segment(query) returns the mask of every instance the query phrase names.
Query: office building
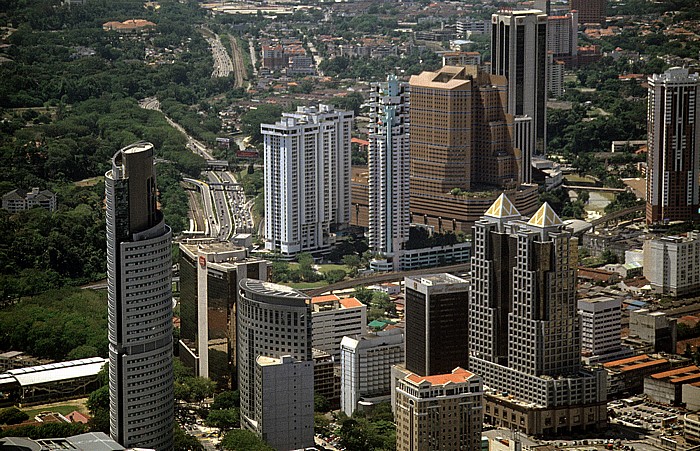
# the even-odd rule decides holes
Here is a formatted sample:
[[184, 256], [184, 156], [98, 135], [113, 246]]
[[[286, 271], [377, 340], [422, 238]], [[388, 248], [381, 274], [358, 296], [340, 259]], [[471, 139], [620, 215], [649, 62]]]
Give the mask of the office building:
[[172, 448], [172, 430], [174, 419], [172, 305], [171, 273], [172, 269], [172, 240], [170, 227], [165, 224], [162, 213], [157, 207], [157, 192], [153, 144], [141, 142], [126, 147], [117, 152], [112, 159], [112, 169], [105, 174], [107, 253], [110, 414], [110, 435], [123, 446], [167, 450]]
[[645, 241], [643, 246], [644, 258], [643, 271], [653, 290], [658, 293], [673, 296], [681, 296], [687, 294], [697, 293], [700, 289], [700, 231], [691, 231], [685, 236], [666, 236]]
[[677, 319], [668, 317], [665, 312], [657, 311], [652, 312], [647, 309], [630, 310], [629, 327], [629, 337], [638, 339], [638, 340], [651, 346], [653, 352], [664, 352], [672, 354], [676, 352], [677, 334]]
[[552, 53], [555, 61], [562, 61], [570, 68], [577, 65], [576, 59], [578, 51], [578, 11], [572, 11], [565, 14], [559, 15], [548, 15], [547, 20], [547, 51]]
[[366, 331], [367, 317], [367, 306], [354, 298], [347, 298], [341, 299], [337, 296], [332, 294], [311, 298], [312, 342], [312, 347], [330, 354], [337, 362], [340, 358], [340, 344], [344, 336], [364, 335]]
[[192, 368], [195, 376], [209, 378], [231, 388], [236, 386], [236, 313], [238, 294], [238, 282], [244, 278], [267, 280], [270, 265], [268, 261], [249, 257], [247, 249], [228, 242], [208, 240], [190, 240], [180, 243], [180, 327], [179, 358], [187, 367]]
[[700, 219], [700, 185], [698, 181], [700, 170], [700, 128], [697, 124], [700, 114], [700, 100], [697, 95], [700, 88], [700, 75], [696, 73], [690, 74], [687, 68], [674, 67], [661, 74], [655, 74], [649, 77], [648, 114], [647, 194], [646, 215], [646, 224], [665, 223], [672, 221], [687, 221]]
[[503, 194], [475, 225], [469, 302], [470, 370], [482, 376], [490, 391], [485, 394], [485, 419], [494, 425], [518, 429], [528, 434], [549, 435], [571, 430], [604, 427], [607, 420], [605, 376], [603, 371], [589, 372], [582, 370], [580, 359], [581, 347], [580, 328], [576, 300], [577, 241], [546, 202], [528, 221], [522, 217], [507, 197]]
[[573, 11], [578, 11], [579, 17], [579, 22], [582, 24], [605, 24], [606, 18], [607, 0], [569, 0], [570, 10]]
[[261, 124], [264, 141], [265, 174], [264, 179], [265, 203], [265, 249], [278, 252], [284, 257], [291, 257], [302, 252], [318, 253], [328, 251], [333, 243], [335, 230], [344, 228], [350, 221], [350, 135], [353, 121], [353, 112], [335, 111], [332, 106], [322, 104], [317, 107], [299, 107], [295, 113], [284, 113], [281, 120], [274, 124]]
[[483, 414], [482, 409], [483, 393], [481, 379], [476, 375], [458, 366], [449, 373], [429, 376], [423, 376], [408, 372], [397, 381], [395, 414], [396, 424], [397, 451], [426, 450], [430, 449], [450, 451], [471, 450], [481, 450], [481, 435]]
[[521, 150], [513, 147], [513, 136], [514, 117], [506, 112], [508, 83], [504, 76], [486, 74], [474, 66], [459, 67], [447, 66], [436, 72], [426, 72], [410, 77], [411, 98], [410, 113], [411, 130], [410, 137], [410, 195], [412, 222], [429, 225], [439, 232], [453, 230], [468, 233], [473, 223], [502, 191], [509, 192], [518, 206], [529, 212], [536, 211], [537, 201], [530, 185], [521, 186], [522, 157]]
[[339, 363], [337, 366], [335, 360], [332, 356], [325, 352], [317, 349], [312, 349], [312, 353], [314, 366], [314, 393], [325, 397], [329, 402], [332, 408], [338, 409], [340, 400], [340, 380]]
[[391, 367], [404, 361], [404, 341], [403, 330], [397, 328], [368, 335], [351, 337], [344, 337], [341, 343], [341, 408], [349, 417], [358, 408], [358, 404], [370, 405], [376, 402], [387, 401], [391, 398]]
[[578, 299], [578, 309], [581, 320], [581, 340], [583, 361], [587, 364], [599, 363], [629, 357], [632, 353], [631, 349], [621, 346], [621, 298], [603, 297]]
[[405, 366], [407, 370], [421, 376], [427, 376], [450, 373], [457, 366], [466, 367], [468, 362], [468, 281], [447, 273], [441, 273], [423, 276], [404, 277], [405, 295]]
[[530, 116], [534, 122], [534, 133], [532, 147], [539, 154], [544, 154], [546, 149], [547, 47], [547, 15], [539, 10], [505, 10], [492, 15], [491, 50], [491, 74], [503, 76], [509, 81], [507, 86], [508, 96], [507, 113], [516, 116]]
[[258, 420], [257, 428], [262, 439], [273, 448], [279, 450], [294, 450], [303, 449], [314, 445], [314, 361], [299, 361], [288, 355], [284, 355], [279, 358], [261, 356], [257, 356], [255, 371], [256, 394], [259, 400], [255, 406], [255, 416]]
[[408, 238], [410, 217], [409, 206], [409, 88], [407, 83], [398, 81], [395, 76], [389, 76], [386, 82], [371, 84], [370, 99], [370, 116], [368, 140], [369, 200], [369, 246], [383, 264], [382, 270], [398, 270], [401, 253]]
[[[279, 449], [293, 449], [313, 446], [313, 415], [308, 419], [305, 408], [294, 409], [294, 404], [279, 405], [276, 411], [269, 410], [267, 401], [261, 401], [261, 385], [269, 386], [270, 380], [275, 380], [277, 376], [266, 381], [259, 379], [266, 374], [260, 367], [258, 357], [267, 357], [279, 360], [275, 362], [262, 361], [263, 366], [281, 365], [268, 370], [276, 375], [297, 369], [312, 380], [298, 384], [295, 396], [300, 400], [308, 399], [309, 394], [313, 401], [313, 368], [311, 338], [311, 315], [309, 298], [300, 292], [284, 286], [252, 279], [244, 279], [239, 282], [240, 291], [238, 300], [237, 327], [238, 379], [239, 385], [241, 426], [263, 437], [281, 437], [272, 427], [278, 423], [284, 432], [288, 426], [274, 419], [285, 416], [296, 422], [300, 437], [304, 437], [304, 443], [297, 443], [298, 437], [287, 437], [290, 441], [286, 444], [279, 442], [274, 446]], [[269, 413], [273, 415], [272, 419], [263, 417]], [[299, 365], [307, 361], [310, 366]], [[279, 390], [288, 391], [286, 386]]]

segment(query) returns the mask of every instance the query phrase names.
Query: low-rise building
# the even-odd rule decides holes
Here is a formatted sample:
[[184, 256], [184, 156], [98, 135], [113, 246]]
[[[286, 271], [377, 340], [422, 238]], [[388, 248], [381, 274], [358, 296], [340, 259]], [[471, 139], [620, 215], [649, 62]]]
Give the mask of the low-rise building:
[[653, 347], [654, 352], [658, 352], [675, 353], [677, 340], [677, 319], [668, 317], [665, 312], [657, 311], [652, 312], [647, 309], [639, 309], [630, 311], [629, 322], [629, 337], [633, 339], [636, 338], [643, 342], [648, 344]]
[[684, 436], [687, 441], [694, 443], [700, 443], [700, 415], [697, 413], [689, 413], [684, 416]]
[[659, 355], [653, 355], [644, 354], [636, 356], [608, 362], [603, 364], [603, 367], [607, 373], [607, 377], [608, 399], [616, 397], [623, 394], [642, 393], [644, 389], [644, 378], [652, 374], [658, 373], [667, 370], [671, 368], [671, 361]]
[[367, 317], [366, 306], [355, 298], [346, 298], [342, 299], [332, 294], [311, 298], [312, 337], [312, 347], [327, 353], [338, 361], [340, 357], [340, 345], [343, 337], [348, 336], [364, 335], [366, 331]]
[[22, 211], [38, 207], [52, 212], [56, 210], [57, 205], [56, 198], [56, 194], [48, 190], [41, 190], [36, 187], [28, 191], [21, 189], [16, 189], [7, 193], [2, 196], [2, 208], [12, 213], [16, 213]]
[[700, 369], [696, 365], [693, 365], [653, 374], [644, 379], [644, 392], [647, 396], [655, 401], [663, 404], [676, 405], [682, 404], [683, 386], [695, 383], [700, 382]]

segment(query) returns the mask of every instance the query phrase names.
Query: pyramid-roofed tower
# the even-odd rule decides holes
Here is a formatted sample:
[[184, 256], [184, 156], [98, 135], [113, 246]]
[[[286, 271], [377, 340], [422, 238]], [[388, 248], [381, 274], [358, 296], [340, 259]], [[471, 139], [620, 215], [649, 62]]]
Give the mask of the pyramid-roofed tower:
[[535, 226], [541, 228], [546, 228], [560, 226], [564, 225], [562, 221], [551, 206], [547, 202], [546, 201], [532, 217], [528, 222], [529, 225]]
[[521, 215], [512, 203], [503, 192], [489, 208], [484, 215], [487, 216], [501, 219], [508, 218], [520, 218]]

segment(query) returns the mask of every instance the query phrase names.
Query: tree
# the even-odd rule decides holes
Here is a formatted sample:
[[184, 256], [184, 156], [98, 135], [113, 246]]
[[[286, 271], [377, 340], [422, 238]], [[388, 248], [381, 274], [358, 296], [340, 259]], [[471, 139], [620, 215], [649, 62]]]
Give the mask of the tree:
[[361, 260], [359, 256], [352, 254], [343, 256], [342, 260], [344, 265], [346, 265], [350, 270], [351, 276], [356, 276], [361, 265]]
[[226, 433], [221, 443], [224, 450], [231, 451], [274, 451], [274, 449], [268, 445], [254, 433], [250, 431], [242, 429], [235, 429]]
[[9, 425], [18, 424], [29, 419], [29, 416], [24, 412], [14, 406], [0, 410], [0, 424], [5, 424]]
[[204, 451], [203, 445], [199, 442], [197, 438], [190, 435], [181, 429], [176, 422], [173, 427], [173, 451]]
[[214, 401], [211, 405], [211, 409], [214, 410], [228, 409], [240, 406], [240, 394], [238, 390], [234, 391], [225, 391], [218, 394], [214, 397]]
[[328, 271], [325, 273], [325, 277], [326, 281], [330, 284], [333, 284], [341, 281], [346, 277], [346, 273], [344, 270], [340, 269], [334, 269], [332, 270]]
[[314, 396], [314, 412], [326, 413], [330, 411], [330, 404], [327, 398], [321, 394], [315, 393]]
[[207, 416], [206, 420], [207, 426], [214, 427], [221, 429], [230, 429], [240, 427], [240, 422], [239, 409], [235, 408], [228, 408], [230, 409], [210, 410]]
[[282, 110], [279, 106], [264, 104], [259, 106], [255, 109], [252, 109], [241, 116], [242, 128], [243, 132], [251, 137], [252, 142], [256, 144], [262, 142], [261, 124], [272, 123], [276, 122], [279, 118], [281, 116]]

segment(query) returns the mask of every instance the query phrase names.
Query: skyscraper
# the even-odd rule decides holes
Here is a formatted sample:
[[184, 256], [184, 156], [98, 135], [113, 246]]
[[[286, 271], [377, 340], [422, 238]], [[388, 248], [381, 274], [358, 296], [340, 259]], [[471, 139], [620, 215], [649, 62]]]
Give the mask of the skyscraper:
[[[239, 284], [240, 288], [237, 317], [237, 343], [241, 425], [265, 439], [271, 440], [271, 445], [278, 449], [295, 449], [313, 446], [313, 377], [311, 311], [308, 297], [301, 293], [288, 287], [252, 279], [242, 279]], [[279, 385], [281, 391], [289, 385], [273, 382], [290, 369], [301, 372], [307, 380], [295, 386], [294, 393], [289, 392], [277, 399], [290, 397], [294, 400], [270, 407], [276, 396], [262, 396], [260, 390], [264, 387]], [[301, 375], [289, 373], [289, 378]], [[298, 428], [291, 434], [290, 428]]]
[[579, 20], [581, 24], [586, 24], [590, 23], [599, 24], [604, 24], [606, 19], [607, 0], [569, 0], [570, 8], [571, 11], [577, 10], [580, 18]]
[[371, 263], [376, 269], [389, 271], [400, 269], [400, 254], [404, 244], [408, 240], [410, 219], [409, 202], [409, 92], [407, 83], [398, 81], [395, 76], [389, 76], [387, 82], [371, 84], [368, 160], [369, 176], [369, 247], [380, 257]]
[[690, 74], [687, 68], [674, 67], [661, 74], [655, 74], [649, 77], [648, 118], [647, 194], [646, 217], [647, 224], [661, 223], [678, 220], [682, 221], [697, 220], [700, 216], [700, 127], [696, 124], [700, 117], [700, 99], [697, 94], [700, 89], [700, 76], [696, 73]]
[[172, 432], [174, 417], [171, 268], [171, 229], [164, 223], [163, 214], [157, 207], [153, 144], [142, 142], [125, 147], [115, 154], [112, 160], [112, 169], [105, 174], [108, 290], [109, 385], [110, 389], [110, 431], [113, 438], [125, 447], [153, 448], [157, 450], [168, 450], [172, 448]]
[[514, 11], [510, 10], [492, 14], [491, 55], [491, 68], [492, 74], [505, 76], [508, 81], [508, 103], [507, 112], [515, 116], [530, 116], [534, 122], [534, 132], [532, 148], [537, 154], [544, 154], [546, 146], [546, 104], [547, 94], [546, 90], [547, 56], [547, 15], [539, 10], [528, 10]]
[[475, 225], [469, 319], [470, 352], [469, 361], [470, 370], [482, 376], [485, 384], [494, 391], [486, 395], [486, 420], [497, 425], [520, 429], [530, 434], [551, 434], [563, 429], [597, 427], [606, 425], [606, 403], [605, 377], [601, 372], [589, 373], [582, 370], [580, 362], [581, 342], [575, 295], [576, 287], [577, 244], [554, 211], [546, 203], [526, 222], [506, 196], [502, 195]]
[[406, 370], [422, 376], [428, 376], [440, 374], [448, 374], [457, 366], [466, 367], [468, 362], [468, 281], [447, 273], [442, 273], [415, 277], [405, 277], [405, 316]]
[[295, 113], [284, 113], [281, 121], [274, 124], [262, 124], [261, 128], [264, 139], [265, 182], [265, 249], [280, 252], [283, 256], [293, 256], [302, 252], [320, 252], [329, 250], [333, 243], [332, 232], [347, 225], [350, 220], [350, 137], [354, 113], [345, 111], [336, 111], [330, 106], [321, 104], [317, 107], [299, 107]]

